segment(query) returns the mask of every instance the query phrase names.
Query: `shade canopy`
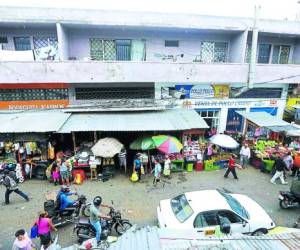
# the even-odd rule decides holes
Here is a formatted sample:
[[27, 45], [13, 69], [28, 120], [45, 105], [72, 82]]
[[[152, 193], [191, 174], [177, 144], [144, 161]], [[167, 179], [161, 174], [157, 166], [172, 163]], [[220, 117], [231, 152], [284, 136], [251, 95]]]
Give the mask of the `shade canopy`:
[[163, 135], [159, 135], [157, 136], [153, 136], [152, 138], [157, 149], [162, 152], [166, 154], [175, 153], [179, 153], [183, 147], [183, 146], [177, 138], [172, 136]]
[[26, 133], [33, 132], [37, 133], [50, 132], [57, 132], [70, 116], [71, 114], [67, 113], [57, 110], [47, 110], [43, 111], [37, 110], [35, 111], [26, 111], [4, 112], [0, 112], [0, 133]]
[[90, 113], [72, 113], [71, 117], [67, 121], [58, 132], [65, 133], [84, 131], [161, 131], [172, 131], [209, 128], [208, 126], [201, 116], [196, 111], [192, 110], [174, 109], [175, 110], [153, 111], [145, 111], [141, 112], [137, 111], [125, 112], [112, 112]]
[[108, 158], [110, 158], [121, 152], [121, 151], [124, 146], [124, 145], [114, 138], [110, 138], [108, 137], [106, 138], [100, 139], [91, 149], [94, 155], [97, 156]]
[[239, 143], [235, 141], [232, 137], [224, 134], [218, 134], [209, 138], [209, 141], [213, 144], [214, 144], [223, 148], [234, 149], [238, 147], [239, 145]]
[[135, 150], [148, 150], [156, 148], [154, 142], [151, 137], [140, 137], [133, 141], [130, 145], [130, 149]]

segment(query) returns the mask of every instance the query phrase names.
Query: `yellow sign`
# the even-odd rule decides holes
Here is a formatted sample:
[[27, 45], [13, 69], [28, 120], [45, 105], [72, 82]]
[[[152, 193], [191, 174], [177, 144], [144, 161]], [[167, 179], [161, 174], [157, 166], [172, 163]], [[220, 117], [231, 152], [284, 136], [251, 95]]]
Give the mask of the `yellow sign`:
[[217, 98], [228, 98], [229, 96], [229, 86], [227, 85], [212, 85], [212, 86], [214, 90], [214, 97]]
[[298, 105], [300, 105], [300, 98], [288, 98], [286, 106], [287, 109], [292, 110], [293, 108], [293, 106]]

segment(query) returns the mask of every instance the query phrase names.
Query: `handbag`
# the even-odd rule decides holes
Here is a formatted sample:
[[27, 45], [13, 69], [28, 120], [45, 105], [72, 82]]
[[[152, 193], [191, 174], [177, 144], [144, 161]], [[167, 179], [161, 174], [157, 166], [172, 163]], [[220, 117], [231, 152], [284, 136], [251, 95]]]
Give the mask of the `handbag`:
[[30, 234], [30, 238], [33, 239], [37, 237], [38, 235], [38, 226], [35, 224], [36, 225], [32, 226]]

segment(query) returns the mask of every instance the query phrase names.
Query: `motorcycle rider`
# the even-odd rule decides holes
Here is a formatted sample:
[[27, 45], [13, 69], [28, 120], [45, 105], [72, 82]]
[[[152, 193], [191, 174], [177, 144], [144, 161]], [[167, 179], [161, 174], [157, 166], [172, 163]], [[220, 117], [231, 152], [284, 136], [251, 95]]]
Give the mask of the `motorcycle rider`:
[[60, 190], [57, 196], [57, 198], [59, 205], [59, 210], [63, 211], [64, 210], [67, 208], [74, 207], [75, 205], [75, 201], [71, 200], [68, 196], [70, 196], [76, 194], [76, 192], [70, 192], [70, 190], [68, 186], [64, 185], [62, 185]]
[[96, 236], [97, 244], [99, 244], [101, 240], [101, 230], [102, 232], [101, 225], [101, 221], [100, 223], [101, 218], [109, 220], [112, 217], [104, 215], [100, 211], [100, 206], [110, 208], [110, 206], [102, 204], [102, 199], [100, 196], [96, 196], [93, 200], [93, 203], [90, 208], [90, 221], [93, 227], [95, 228], [96, 232]]

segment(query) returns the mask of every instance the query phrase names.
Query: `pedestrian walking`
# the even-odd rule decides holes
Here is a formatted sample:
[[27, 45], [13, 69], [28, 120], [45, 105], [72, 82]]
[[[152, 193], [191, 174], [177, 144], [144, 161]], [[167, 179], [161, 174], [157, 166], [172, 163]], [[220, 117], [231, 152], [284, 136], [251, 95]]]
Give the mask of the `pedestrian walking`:
[[235, 163], [235, 161], [236, 155], [232, 154], [231, 154], [228, 165], [228, 167], [225, 173], [224, 178], [228, 178], [229, 173], [231, 172], [234, 178], [234, 179], [238, 179], [236, 172], [236, 169], [235, 168], [237, 167], [241, 169], [242, 169], [242, 165], [241, 167], [240, 165]]
[[66, 185], [68, 186], [70, 185], [70, 181], [69, 180], [70, 176], [67, 164], [66, 165], [66, 161], [62, 161], [60, 160], [59, 159], [58, 164], [60, 167], [60, 176], [62, 181], [62, 185]]
[[299, 172], [300, 164], [300, 152], [296, 153], [295, 152], [294, 158], [292, 170], [292, 175], [290, 176], [296, 176], [294, 175], [298, 176]]
[[123, 147], [121, 151], [118, 155], [119, 161], [119, 165], [120, 167], [124, 167], [125, 173], [127, 170], [127, 153], [125, 148]]
[[13, 244], [12, 249], [13, 250], [32, 250], [35, 246], [31, 239], [29, 238], [27, 233], [26, 233], [24, 229], [19, 229], [21, 230], [16, 231], [15, 236], [16, 238]]
[[33, 224], [36, 225], [38, 228], [38, 237], [39, 235], [41, 242], [41, 246], [42, 244], [43, 239], [48, 238], [52, 239], [51, 238], [51, 230], [55, 231], [56, 233], [57, 229], [54, 226], [51, 219], [49, 218], [48, 217], [48, 213], [44, 211], [40, 211], [39, 213], [39, 217], [37, 221]]
[[133, 164], [133, 172], [136, 172], [138, 176], [138, 181], [141, 181], [141, 168], [142, 164], [141, 166], [140, 154], [137, 154]]
[[241, 147], [240, 154], [240, 164], [244, 169], [245, 167], [245, 166], [248, 162], [251, 156], [250, 148], [249, 148], [247, 143], [246, 143]]
[[171, 160], [170, 160], [168, 155], [165, 156], [164, 164], [164, 168], [163, 172], [164, 176], [170, 179], [172, 177], [170, 176], [171, 170]]
[[276, 184], [275, 180], [276, 181], [279, 177], [280, 179], [282, 184], [287, 184], [289, 183], [284, 180], [284, 171], [286, 167], [286, 165], [283, 160], [280, 156], [281, 155], [277, 154], [275, 160], [274, 167], [276, 171], [274, 175], [273, 176], [270, 181], [272, 184]]
[[209, 160], [210, 160], [213, 154], [213, 145], [210, 143], [208, 143], [208, 145], [205, 151], [206, 155], [206, 159]]
[[162, 168], [160, 163], [159, 163], [157, 159], [154, 159], [154, 162], [155, 166], [153, 170], [151, 171], [154, 173], [153, 186], [157, 187], [156, 186], [159, 181], [160, 183], [161, 172]]
[[10, 203], [9, 198], [11, 193], [14, 192], [18, 194], [22, 197], [27, 201], [29, 201], [29, 199], [28, 195], [27, 195], [20, 190], [19, 189], [16, 177], [14, 172], [13, 171], [9, 172], [10, 171], [6, 169], [4, 172], [3, 184], [4, 184], [6, 188], [5, 197], [5, 204], [9, 204]]

